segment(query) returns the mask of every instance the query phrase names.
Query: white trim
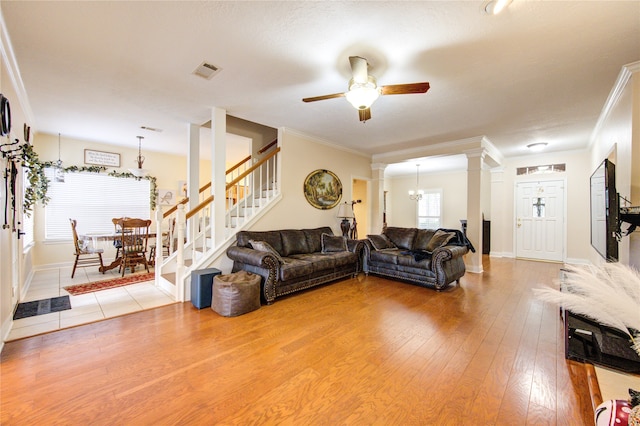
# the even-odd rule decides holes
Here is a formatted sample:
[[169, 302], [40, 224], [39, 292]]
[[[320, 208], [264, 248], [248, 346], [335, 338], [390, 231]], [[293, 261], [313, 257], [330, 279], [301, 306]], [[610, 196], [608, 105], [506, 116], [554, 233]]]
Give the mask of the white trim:
[[592, 148], [593, 144], [594, 144], [598, 134], [600, 134], [601, 129], [607, 119], [613, 108], [617, 103], [633, 73], [640, 71], [640, 60], [623, 66], [611, 91], [602, 109], [597, 122], [591, 134], [587, 148]]

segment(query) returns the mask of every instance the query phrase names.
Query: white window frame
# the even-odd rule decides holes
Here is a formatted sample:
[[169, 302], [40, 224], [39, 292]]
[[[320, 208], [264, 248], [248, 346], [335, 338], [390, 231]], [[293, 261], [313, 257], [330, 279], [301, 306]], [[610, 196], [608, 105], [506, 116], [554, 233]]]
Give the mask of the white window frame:
[[150, 181], [146, 179], [127, 178], [110, 176], [104, 173], [86, 172], [76, 172], [64, 173], [64, 182], [56, 182], [54, 178], [55, 168], [45, 168], [45, 174], [50, 181], [47, 194], [50, 199], [45, 208], [45, 241], [66, 240], [72, 240], [69, 218], [77, 220], [77, 228], [78, 232], [106, 233], [113, 232], [114, 228], [111, 218], [126, 216], [150, 220], [151, 215], [150, 204]]
[[[443, 196], [443, 192], [441, 188], [436, 188], [432, 189], [427, 189], [423, 190], [422, 198], [416, 202], [416, 227], [422, 229], [435, 229], [443, 227], [442, 226]], [[432, 207], [437, 208], [437, 214], [433, 211], [429, 214], [421, 215], [421, 205], [424, 205], [426, 210], [427, 206], [426, 203], [429, 201], [433, 201], [434, 196], [438, 196], [437, 205]]]

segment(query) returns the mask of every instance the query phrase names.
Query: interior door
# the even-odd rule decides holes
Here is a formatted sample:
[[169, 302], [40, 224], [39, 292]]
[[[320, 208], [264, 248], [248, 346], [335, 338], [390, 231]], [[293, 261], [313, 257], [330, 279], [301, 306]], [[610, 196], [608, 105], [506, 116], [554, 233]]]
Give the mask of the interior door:
[[551, 180], [549, 181], [521, 182], [516, 184], [516, 257], [552, 261], [564, 261], [564, 180]]

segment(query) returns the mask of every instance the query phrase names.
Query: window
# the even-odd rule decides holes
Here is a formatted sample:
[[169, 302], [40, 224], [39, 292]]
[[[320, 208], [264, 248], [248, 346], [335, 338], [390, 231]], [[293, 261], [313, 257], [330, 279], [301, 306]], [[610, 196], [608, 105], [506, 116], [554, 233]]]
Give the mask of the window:
[[441, 227], [442, 221], [441, 217], [442, 213], [442, 190], [440, 189], [425, 190], [425, 191], [421, 199], [417, 203], [417, 227], [423, 229], [436, 229]]
[[109, 176], [105, 174], [88, 172], [79, 172], [65, 173], [63, 182], [59, 182], [54, 179], [55, 168], [47, 168], [45, 172], [47, 177], [50, 181], [48, 193], [50, 200], [45, 208], [45, 239], [71, 239], [70, 218], [77, 220], [79, 232], [113, 232], [112, 218], [125, 216], [146, 219], [150, 219], [150, 182], [146, 179], [125, 178]]

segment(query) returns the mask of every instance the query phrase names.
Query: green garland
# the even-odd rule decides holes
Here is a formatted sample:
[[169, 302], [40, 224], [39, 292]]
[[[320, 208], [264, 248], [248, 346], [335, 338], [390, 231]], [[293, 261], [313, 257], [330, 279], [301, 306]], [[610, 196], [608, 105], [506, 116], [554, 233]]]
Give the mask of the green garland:
[[[30, 185], [26, 188], [23, 206], [23, 213], [30, 217], [33, 206], [37, 201], [41, 201], [45, 207], [50, 199], [47, 195], [49, 187], [49, 181], [44, 172], [45, 167], [57, 167], [56, 163], [50, 161], [44, 162], [40, 162], [37, 154], [29, 144], [22, 145], [22, 165], [28, 168], [27, 177]], [[158, 193], [157, 189], [156, 178], [152, 176], [147, 176], [139, 177], [127, 172], [119, 172], [113, 170], [107, 174], [112, 177], [123, 178], [133, 178], [137, 180], [145, 179], [150, 181], [150, 207], [152, 211], [155, 210]], [[101, 173], [108, 169], [103, 166], [70, 166], [61, 168], [64, 173], [75, 172], [84, 172]]]

